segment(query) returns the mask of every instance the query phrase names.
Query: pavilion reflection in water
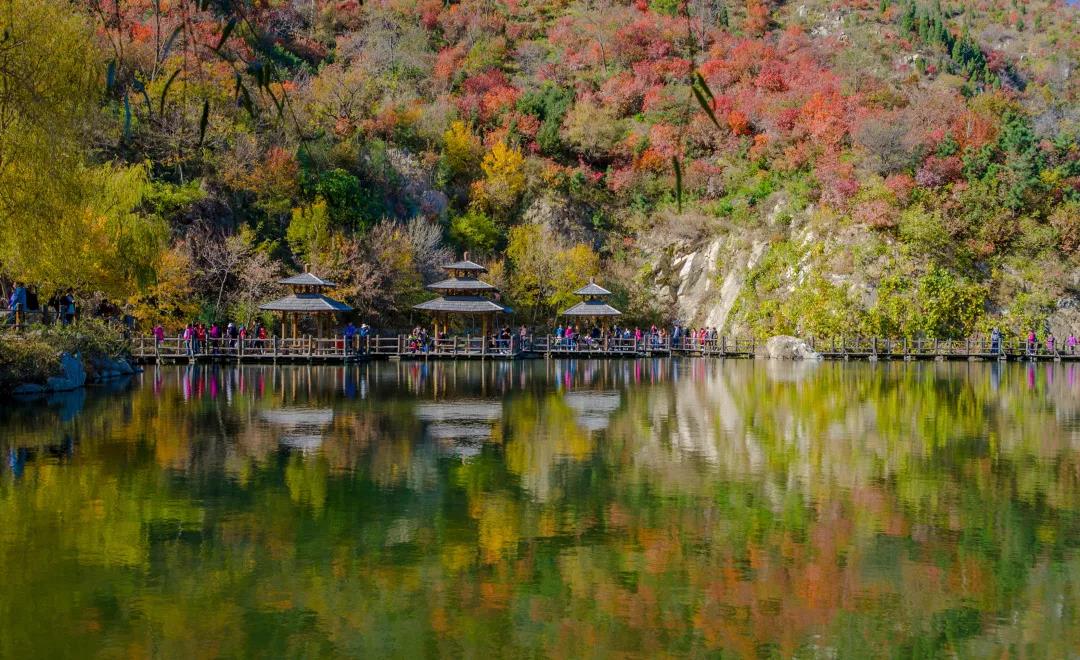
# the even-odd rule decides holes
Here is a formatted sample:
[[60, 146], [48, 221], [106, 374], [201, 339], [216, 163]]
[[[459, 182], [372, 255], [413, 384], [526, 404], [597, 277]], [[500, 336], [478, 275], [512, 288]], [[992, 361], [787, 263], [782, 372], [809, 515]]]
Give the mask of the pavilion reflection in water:
[[600, 431], [608, 428], [611, 417], [621, 407], [622, 399], [619, 391], [579, 391], [566, 392], [562, 397], [567, 405], [574, 411], [577, 422], [585, 431]]
[[445, 401], [418, 403], [415, 409], [415, 415], [418, 420], [426, 424], [426, 434], [438, 443], [441, 448], [463, 458], [468, 458], [479, 454], [483, 444], [493, 437], [493, 425], [502, 419], [503, 411], [501, 400], [454, 399]]
[[273, 427], [282, 434], [279, 439], [279, 445], [306, 453], [315, 451], [321, 448], [326, 430], [330, 427], [334, 419], [334, 411], [328, 407], [318, 409], [295, 407], [262, 410], [259, 415], [260, 419]]

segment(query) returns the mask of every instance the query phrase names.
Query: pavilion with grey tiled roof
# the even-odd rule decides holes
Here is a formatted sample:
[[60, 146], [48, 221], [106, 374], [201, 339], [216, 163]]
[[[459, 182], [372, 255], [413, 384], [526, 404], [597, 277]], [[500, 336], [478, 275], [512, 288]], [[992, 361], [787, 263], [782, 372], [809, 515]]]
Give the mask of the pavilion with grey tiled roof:
[[604, 319], [622, 316], [622, 312], [613, 307], [606, 302], [606, 298], [613, 294], [591, 281], [586, 285], [573, 293], [582, 297], [582, 301], [562, 312], [562, 316], [583, 318]]
[[324, 335], [326, 328], [326, 321], [333, 318], [333, 314], [352, 312], [351, 306], [324, 295], [323, 291], [338, 286], [334, 283], [323, 279], [306, 271], [297, 275], [280, 280], [279, 283], [288, 286], [291, 290], [290, 294], [277, 300], [260, 305], [261, 310], [281, 313], [283, 318], [283, 330], [286, 323], [291, 324], [291, 335], [296, 338], [299, 319], [306, 316], [313, 317], [320, 336]]
[[490, 297], [498, 294], [498, 288], [479, 279], [479, 274], [487, 272], [486, 267], [469, 260], [467, 252], [461, 260], [442, 266], [449, 276], [445, 279], [427, 286], [426, 288], [441, 295], [433, 299], [416, 305], [414, 309], [429, 313], [433, 316], [435, 336], [448, 332], [449, 321], [454, 317], [480, 317], [483, 335], [488, 335], [490, 325], [495, 315], [512, 313], [510, 309]]

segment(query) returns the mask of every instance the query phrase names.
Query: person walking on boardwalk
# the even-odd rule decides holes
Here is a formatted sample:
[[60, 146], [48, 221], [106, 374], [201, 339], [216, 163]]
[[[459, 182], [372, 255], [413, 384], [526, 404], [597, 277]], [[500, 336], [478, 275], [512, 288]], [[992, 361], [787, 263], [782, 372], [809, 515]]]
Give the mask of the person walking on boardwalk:
[[1001, 335], [999, 329], [995, 327], [992, 330], [990, 340], [991, 342], [990, 353], [995, 356], [999, 355], [1001, 348]]
[[344, 351], [345, 355], [349, 355], [353, 352], [355, 337], [357, 333], [357, 329], [353, 322], [351, 320], [345, 327], [343, 331], [344, 341]]
[[1074, 355], [1076, 353], [1076, 349], [1078, 342], [1077, 338], [1075, 333], [1071, 332], [1066, 342], [1067, 350], [1070, 355]]
[[73, 323], [76, 315], [75, 300], [72, 288], [68, 290], [61, 300], [62, 310], [62, 321], [64, 325], [69, 325]]
[[362, 323], [359, 329], [359, 333], [358, 333], [360, 345], [360, 352], [365, 353], [367, 352], [367, 346], [368, 338], [371, 334], [371, 328], [366, 323]]
[[165, 335], [164, 329], [160, 323], [155, 325], [152, 331], [153, 335], [155, 339], [155, 344], [159, 346], [163, 343]]
[[27, 291], [21, 282], [15, 282], [14, 287], [9, 299], [9, 324], [18, 325], [22, 322], [22, 315], [26, 308], [27, 300]]
[[187, 352], [190, 357], [194, 357], [198, 350], [198, 345], [197, 332], [195, 327], [192, 323], [188, 323], [183, 332], [183, 339], [185, 342]]
[[1052, 332], [1047, 334], [1046, 344], [1047, 350], [1050, 355], [1053, 356], [1055, 355], [1055, 348], [1056, 340]]
[[1027, 338], [1027, 351], [1029, 355], [1034, 355], [1037, 351], [1037, 339], [1036, 335], [1034, 331], [1029, 331]]

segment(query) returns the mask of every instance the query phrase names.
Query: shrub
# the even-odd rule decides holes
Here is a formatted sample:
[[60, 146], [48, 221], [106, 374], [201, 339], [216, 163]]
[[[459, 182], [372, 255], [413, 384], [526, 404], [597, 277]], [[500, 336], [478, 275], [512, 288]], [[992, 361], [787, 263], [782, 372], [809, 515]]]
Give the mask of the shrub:
[[24, 336], [0, 333], [0, 392], [7, 393], [19, 384], [26, 383], [44, 383], [47, 377], [57, 372], [59, 367], [59, 353], [56, 348], [39, 336]]

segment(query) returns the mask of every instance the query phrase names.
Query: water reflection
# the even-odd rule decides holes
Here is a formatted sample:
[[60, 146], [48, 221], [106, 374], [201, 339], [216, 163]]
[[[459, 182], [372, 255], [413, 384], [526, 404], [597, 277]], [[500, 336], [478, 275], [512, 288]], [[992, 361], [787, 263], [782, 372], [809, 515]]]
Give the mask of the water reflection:
[[1012, 654], [1062, 658], [1080, 648], [1080, 402], [1075, 365], [923, 364], [793, 364], [660, 359], [628, 361], [412, 362], [330, 367], [165, 367], [149, 370], [129, 384], [45, 405], [0, 407], [0, 560], [7, 569], [0, 597], [0, 656], [107, 655], [595, 655], [707, 654], [862, 657], [888, 649], [907, 656]]

